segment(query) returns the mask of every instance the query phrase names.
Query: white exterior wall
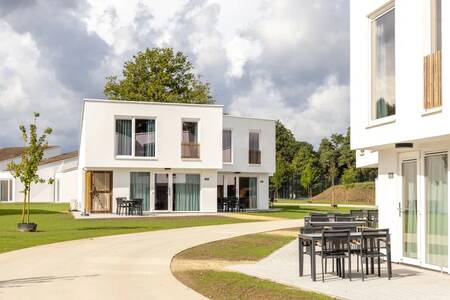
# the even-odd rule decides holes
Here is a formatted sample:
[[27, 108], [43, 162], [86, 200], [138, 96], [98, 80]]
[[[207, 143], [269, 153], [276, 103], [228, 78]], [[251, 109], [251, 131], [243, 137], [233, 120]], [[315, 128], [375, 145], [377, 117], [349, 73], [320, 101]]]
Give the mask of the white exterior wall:
[[[222, 165], [221, 135], [216, 134], [222, 130], [222, 105], [200, 105], [188, 104], [184, 105], [113, 101], [103, 100], [85, 100], [84, 107], [80, 154], [80, 168], [179, 168], [220, 169]], [[121, 116], [156, 118], [156, 158], [115, 158], [115, 118]], [[182, 121], [190, 119], [198, 121], [198, 139], [200, 146], [200, 159], [181, 159]]]
[[[351, 76], [351, 145], [354, 150], [365, 150], [365, 156], [357, 155], [357, 167], [378, 166], [378, 177], [376, 183], [376, 203], [379, 209], [379, 228], [390, 228], [391, 236], [393, 261], [414, 264], [424, 267], [440, 270], [440, 267], [427, 265], [425, 259], [426, 205], [427, 201], [425, 185], [424, 166], [425, 154], [437, 152], [450, 152], [450, 92], [448, 83], [450, 78], [450, 1], [442, 1], [442, 108], [424, 112], [423, 103], [424, 86], [423, 62], [424, 56], [430, 54], [430, 0], [395, 0], [396, 66], [396, 115], [375, 121], [370, 121], [371, 79], [370, 40], [371, 36], [369, 14], [387, 2], [383, 0], [373, 0], [369, 1], [351, 0], [350, 12]], [[416, 159], [418, 166], [417, 174], [418, 260], [403, 257], [402, 241], [403, 237], [402, 219], [401, 215], [403, 191], [402, 162], [409, 159]], [[395, 148], [395, 143], [413, 143], [413, 149]], [[448, 267], [442, 269], [448, 272]]]
[[[223, 171], [228, 172], [240, 172], [267, 173], [271, 175], [275, 172], [275, 121], [262, 119], [238, 117], [226, 115], [223, 116], [223, 129], [232, 129], [232, 163], [223, 163]], [[249, 143], [249, 132], [257, 130], [260, 134], [259, 139], [261, 154], [261, 165], [252, 165], [248, 163]], [[222, 151], [221, 153], [221, 161], [222, 159]]]
[[430, 53], [429, 30], [429, 1], [423, 0], [395, 0], [396, 39], [396, 116], [384, 118], [391, 123], [382, 124], [382, 120], [370, 121], [371, 70], [370, 55], [370, 19], [366, 16], [389, 1], [383, 0], [373, 0], [369, 1], [351, 0], [350, 11], [350, 36], [351, 58], [350, 62], [351, 100], [351, 143], [353, 149], [364, 149], [401, 142], [412, 141], [450, 134], [450, 102], [445, 99], [450, 99], [450, 85], [445, 83], [450, 82], [450, 1], [442, 1], [442, 95], [443, 103], [441, 112], [426, 115], [423, 107], [423, 58]]

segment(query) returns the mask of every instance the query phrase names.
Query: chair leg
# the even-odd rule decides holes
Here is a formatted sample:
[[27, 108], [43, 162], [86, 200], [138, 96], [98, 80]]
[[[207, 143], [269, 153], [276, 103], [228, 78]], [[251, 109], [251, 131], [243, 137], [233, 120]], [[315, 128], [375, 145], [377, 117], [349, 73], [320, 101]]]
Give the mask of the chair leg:
[[325, 259], [325, 273], [327, 273], [327, 263], [328, 259]]
[[357, 261], [356, 259], [357, 265], [357, 272], [359, 272], [359, 257], [357, 254]]
[[334, 264], [335, 266], [334, 262], [335, 262], [333, 258], [332, 261], [332, 273], [334, 273], [335, 269]]
[[349, 259], [348, 266], [349, 264], [348, 271], [348, 276], [350, 281], [352, 280], [351, 271], [352, 273], [351, 268], [351, 255], [349, 252], [348, 261]]
[[361, 262], [361, 269], [362, 281], [364, 281], [364, 275], [365, 277], [364, 270], [363, 256], [362, 255], [360, 256]]
[[345, 278], [345, 258], [342, 258], [342, 278]]
[[[324, 258], [322, 257], [321, 261], [322, 275], [322, 282], [324, 282]], [[325, 259], [325, 264], [327, 260], [328, 259]]]
[[378, 267], [378, 277], [381, 277], [381, 266], [380, 268], [381, 260], [379, 255], [377, 259]]

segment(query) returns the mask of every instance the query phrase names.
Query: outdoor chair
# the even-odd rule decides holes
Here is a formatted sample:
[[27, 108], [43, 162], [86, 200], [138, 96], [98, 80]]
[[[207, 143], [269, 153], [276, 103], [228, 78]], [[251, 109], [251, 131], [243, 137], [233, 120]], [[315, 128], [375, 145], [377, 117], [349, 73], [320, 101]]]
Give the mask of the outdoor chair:
[[235, 197], [229, 197], [228, 200], [228, 211], [234, 212], [236, 208], [238, 203], [238, 199]]
[[326, 281], [324, 278], [326, 271], [326, 265], [328, 259], [336, 260], [337, 264], [337, 271], [339, 276], [345, 277], [345, 260], [348, 259], [348, 276], [351, 281], [351, 257], [350, 234], [350, 230], [324, 230], [322, 233], [322, 250], [317, 253], [321, 256], [322, 278], [322, 282]]
[[133, 214], [139, 215], [143, 215], [143, 199], [141, 198], [134, 198], [132, 201], [132, 203], [130, 209], [130, 213]]
[[367, 215], [368, 226], [372, 228], [377, 228], [378, 226], [378, 210], [368, 210], [368, 217]]
[[237, 208], [239, 212], [245, 212], [246, 208], [244, 201], [241, 200], [243, 199], [237, 199]]
[[338, 222], [348, 222], [355, 221], [355, 218], [353, 216], [349, 215], [336, 215], [335, 221]]
[[310, 214], [310, 222], [328, 222], [329, 220], [328, 216], [325, 214]]
[[366, 220], [366, 218], [364, 218], [364, 214], [363, 210], [350, 210], [350, 215], [356, 219], [354, 220]]
[[126, 201], [126, 198], [124, 197], [117, 197], [116, 200], [116, 213], [117, 215], [121, 215], [123, 209], [126, 214], [128, 211], [128, 203], [124, 202]]
[[217, 200], [217, 208], [218, 212], [223, 212], [224, 210], [224, 198], [220, 197], [218, 197]]
[[386, 257], [387, 261], [388, 279], [391, 279], [392, 275], [391, 257], [390, 240], [389, 229], [364, 229], [361, 233], [361, 241], [359, 251], [355, 252], [361, 261], [361, 265], [362, 281], [364, 281], [364, 267], [363, 262], [365, 258], [366, 264], [366, 274], [370, 273], [369, 272], [368, 260], [371, 259], [372, 262], [374, 258], [377, 258], [378, 270], [378, 277], [381, 277], [381, 258]]

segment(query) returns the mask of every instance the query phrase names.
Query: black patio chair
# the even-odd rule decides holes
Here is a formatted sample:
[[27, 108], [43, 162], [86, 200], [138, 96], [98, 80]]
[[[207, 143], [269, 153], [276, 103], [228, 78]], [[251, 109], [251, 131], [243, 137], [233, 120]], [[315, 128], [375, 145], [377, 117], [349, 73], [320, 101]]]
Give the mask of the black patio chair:
[[335, 221], [338, 222], [348, 222], [355, 221], [355, 217], [354, 217], [350, 215], [336, 215]]
[[130, 214], [134, 215], [134, 214], [143, 216], [143, 199], [141, 198], [133, 198], [132, 203], [130, 209]]
[[369, 210], [367, 211], [368, 215], [367, 217], [368, 225], [369, 227], [373, 228], [377, 228], [378, 226], [378, 210]]
[[367, 220], [364, 218], [364, 214], [363, 210], [350, 210], [350, 215], [356, 219], [354, 220]]
[[236, 197], [229, 197], [228, 200], [228, 211], [234, 212], [235, 211], [237, 206], [238, 200]]
[[222, 197], [218, 197], [217, 200], [217, 211], [219, 212], [223, 212], [224, 210], [224, 198]]
[[359, 252], [355, 252], [361, 261], [361, 265], [362, 281], [364, 281], [364, 267], [363, 263], [365, 258], [366, 264], [366, 274], [370, 273], [369, 272], [368, 260], [371, 259], [377, 258], [378, 270], [378, 277], [381, 277], [381, 258], [383, 257], [387, 258], [388, 279], [391, 279], [392, 275], [391, 255], [390, 238], [389, 229], [363, 229], [361, 233], [361, 240]]
[[326, 281], [324, 278], [326, 271], [326, 263], [328, 259], [336, 260], [337, 266], [338, 275], [345, 278], [345, 259], [348, 259], [348, 276], [351, 281], [351, 257], [350, 230], [324, 230], [322, 233], [322, 250], [318, 252], [321, 257], [322, 277], [322, 282]]
[[327, 222], [329, 221], [329, 217], [325, 214], [319, 214], [314, 213], [310, 214], [310, 222]]
[[243, 200], [241, 199], [237, 199], [237, 210], [240, 212], [245, 212], [246, 208], [246, 206]]
[[128, 203], [126, 203], [126, 197], [117, 197], [116, 200], [116, 213], [117, 215], [121, 215], [123, 209], [126, 214], [128, 211]]

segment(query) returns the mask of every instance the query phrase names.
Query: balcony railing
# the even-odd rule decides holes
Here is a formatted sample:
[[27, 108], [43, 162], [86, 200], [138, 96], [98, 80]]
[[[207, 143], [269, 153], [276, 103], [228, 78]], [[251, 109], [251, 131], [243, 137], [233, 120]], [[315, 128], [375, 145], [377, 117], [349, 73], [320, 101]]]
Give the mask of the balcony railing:
[[200, 144], [186, 143], [182, 143], [181, 146], [181, 157], [184, 158], [199, 158], [200, 156]]
[[441, 51], [436, 51], [436, 52], [424, 57], [424, 108], [427, 109], [441, 107], [442, 105], [442, 56]]
[[259, 150], [249, 150], [249, 164], [261, 164], [261, 151]]

